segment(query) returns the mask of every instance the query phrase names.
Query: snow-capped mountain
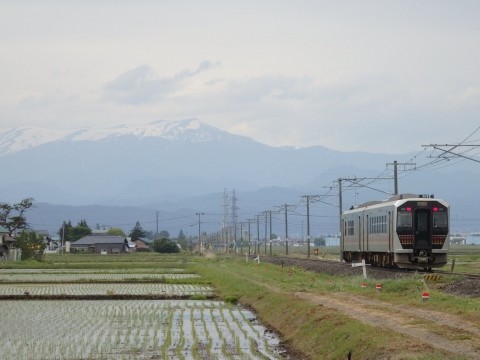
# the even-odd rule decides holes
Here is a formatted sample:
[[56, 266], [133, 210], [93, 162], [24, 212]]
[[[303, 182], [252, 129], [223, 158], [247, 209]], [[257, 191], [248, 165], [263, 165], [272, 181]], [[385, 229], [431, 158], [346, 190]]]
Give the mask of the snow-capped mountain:
[[215, 139], [228, 138], [230, 134], [223, 132], [218, 129], [204, 124], [197, 120], [184, 120], [176, 122], [158, 121], [146, 124], [134, 125], [121, 125], [117, 127], [107, 128], [85, 128], [65, 130], [66, 129], [49, 129], [36, 127], [28, 128], [24, 127], [15, 129], [0, 129], [0, 156], [11, 154], [24, 150], [61, 140], [66, 141], [97, 141], [122, 136], [133, 136], [139, 138], [161, 138], [170, 140], [200, 142], [205, 141], [211, 141]]
[[[251, 213], [289, 202], [293, 194], [321, 194], [340, 177], [376, 177], [391, 161], [411, 158], [407, 154], [395, 156], [383, 154], [333, 151], [320, 146], [305, 148], [271, 147], [241, 136], [234, 135], [194, 120], [175, 122], [160, 121], [143, 125], [127, 125], [104, 129], [55, 130], [38, 128], [5, 129], [0, 131], [0, 202], [15, 202], [27, 197], [33, 197], [35, 202], [70, 205], [92, 205], [144, 206], [163, 211], [184, 211], [195, 214], [199, 209], [211, 213], [222, 213], [222, 193], [225, 188], [234, 189], [246, 200], [251, 193], [249, 204], [240, 202], [240, 208]], [[421, 194], [435, 194], [451, 202], [456, 209], [475, 208], [477, 180], [479, 171], [469, 167], [464, 174], [459, 167], [442, 169], [443, 173], [417, 172], [400, 178], [400, 192], [413, 192]], [[357, 193], [354, 186], [344, 189], [344, 208], [369, 200], [385, 198], [385, 194], [363, 189]], [[392, 191], [393, 181], [383, 180], [383, 191]], [[68, 220], [69, 216], [61, 212], [55, 216]], [[100, 217], [85, 212], [85, 217]], [[38, 217], [38, 224], [46, 222]], [[371, 190], [378, 185], [370, 184]], [[275, 188], [274, 192], [264, 190]], [[42, 219], [48, 214], [42, 213]]]
[[362, 155], [358, 153], [346, 154], [319, 147], [301, 149], [271, 147], [241, 136], [234, 135], [194, 120], [184, 120], [175, 122], [160, 121], [139, 125], [126, 125], [110, 128], [89, 128], [69, 130], [53, 130], [38, 128], [24, 128], [4, 130], [0, 133], [0, 168], [9, 169], [10, 176], [0, 177], [0, 193], [9, 198], [32, 196], [39, 201], [62, 203], [135, 202], [179, 198], [218, 191], [226, 187], [253, 190], [261, 187], [302, 185], [308, 184], [326, 169], [343, 165], [369, 168], [373, 166], [383, 167], [389, 156], [378, 154]]

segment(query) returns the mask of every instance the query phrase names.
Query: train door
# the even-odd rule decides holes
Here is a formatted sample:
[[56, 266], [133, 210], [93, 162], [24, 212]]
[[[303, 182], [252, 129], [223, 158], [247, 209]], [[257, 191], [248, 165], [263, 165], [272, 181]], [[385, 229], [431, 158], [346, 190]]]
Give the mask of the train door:
[[388, 211], [388, 215], [387, 219], [388, 223], [387, 225], [388, 237], [388, 252], [390, 253], [393, 249], [393, 229], [392, 212], [390, 211]]
[[430, 222], [431, 216], [431, 210], [427, 208], [420, 208], [415, 210], [414, 217], [414, 249], [431, 249], [431, 226]]
[[[364, 215], [363, 218], [365, 222], [364, 223], [363, 229], [364, 233], [362, 237], [362, 241], [360, 251], [368, 251], [368, 247], [369, 225], [368, 227], [369, 221], [369, 215]], [[367, 245], [365, 243], [366, 241]]]
[[340, 243], [341, 259], [343, 259], [344, 244], [345, 240], [346, 231], [346, 222], [344, 218], [342, 216], [341, 220], [340, 231], [341, 240]]

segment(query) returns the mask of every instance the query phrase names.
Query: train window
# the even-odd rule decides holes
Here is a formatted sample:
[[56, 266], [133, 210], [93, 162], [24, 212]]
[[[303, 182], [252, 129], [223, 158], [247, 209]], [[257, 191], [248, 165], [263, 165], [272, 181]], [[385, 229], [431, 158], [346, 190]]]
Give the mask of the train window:
[[373, 217], [370, 218], [370, 224], [369, 232], [372, 234], [386, 233], [387, 231], [387, 218], [384, 214], [383, 216], [379, 216]]
[[447, 215], [446, 213], [441, 213], [435, 212], [437, 213], [433, 213], [433, 226], [436, 227], [446, 227], [448, 226]]
[[352, 220], [348, 220], [350, 221], [347, 221], [346, 235], [354, 235], [354, 221]]
[[398, 212], [397, 223], [397, 227], [412, 227], [412, 213], [410, 212]]

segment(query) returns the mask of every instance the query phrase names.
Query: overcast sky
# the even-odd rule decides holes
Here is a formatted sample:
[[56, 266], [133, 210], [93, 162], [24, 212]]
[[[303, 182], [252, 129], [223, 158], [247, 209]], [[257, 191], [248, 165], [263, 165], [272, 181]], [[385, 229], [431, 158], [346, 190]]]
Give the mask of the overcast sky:
[[266, 144], [304, 146], [321, 145], [334, 149], [395, 153], [421, 150], [423, 144], [460, 142], [480, 125], [480, 1], [402, 0], [395, 1], [247, 0], [146, 0], [132, 1], [112, 0], [54, 1], [0, 0], [0, 128], [38, 126], [56, 128], [105, 127], [165, 120], [171, 121], [193, 118], [226, 131], [251, 137]]

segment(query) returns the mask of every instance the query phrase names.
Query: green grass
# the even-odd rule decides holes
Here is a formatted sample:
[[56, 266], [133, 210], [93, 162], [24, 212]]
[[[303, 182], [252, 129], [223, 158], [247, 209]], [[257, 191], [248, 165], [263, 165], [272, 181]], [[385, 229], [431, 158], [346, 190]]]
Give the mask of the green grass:
[[105, 255], [86, 253], [84, 254], [48, 254], [43, 261], [30, 260], [17, 262], [9, 261], [0, 263], [0, 269], [15, 269], [19, 268], [28, 269], [96, 269], [100, 270], [115, 269], [132, 269], [185, 268], [194, 256], [181, 255], [175, 254], [169, 255], [154, 253], [144, 253]]
[[[289, 269], [266, 263], [258, 264], [240, 259], [218, 258], [196, 264], [194, 269], [211, 281], [221, 298], [238, 298], [239, 302], [254, 309], [262, 321], [275, 329], [287, 343], [302, 351], [305, 357], [313, 359], [330, 359], [345, 358], [351, 350], [355, 359], [378, 359], [387, 357], [391, 351], [395, 351], [397, 358], [422, 359], [443, 359], [447, 356], [440, 351], [425, 349], [430, 355], [412, 354], [412, 348], [426, 346], [402, 335], [384, 330], [378, 331], [370, 326], [328, 308], [313, 304], [294, 295], [298, 291], [323, 293], [340, 292], [346, 296], [354, 296], [358, 294], [395, 304], [407, 304], [412, 307], [419, 306], [463, 315], [471, 320], [480, 320], [480, 300], [462, 299], [443, 294], [427, 283], [420, 276], [412, 279], [386, 280], [382, 282], [383, 288], [381, 292], [375, 291], [375, 282], [369, 281], [368, 289], [362, 289], [360, 285], [364, 278], [336, 277], [313, 273], [297, 269]], [[431, 294], [430, 303], [422, 303], [421, 292], [428, 288]]]
[[452, 271], [452, 265], [455, 272], [476, 273], [480, 273], [480, 246], [476, 245], [455, 245], [450, 248], [448, 259], [448, 263], [441, 270]]

